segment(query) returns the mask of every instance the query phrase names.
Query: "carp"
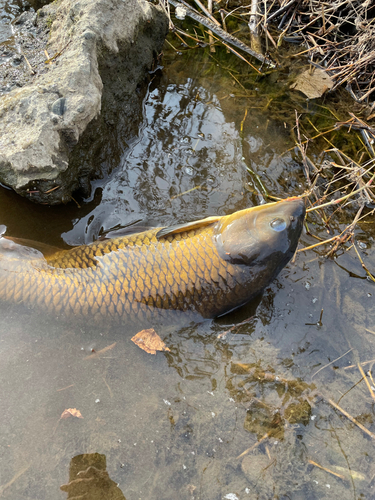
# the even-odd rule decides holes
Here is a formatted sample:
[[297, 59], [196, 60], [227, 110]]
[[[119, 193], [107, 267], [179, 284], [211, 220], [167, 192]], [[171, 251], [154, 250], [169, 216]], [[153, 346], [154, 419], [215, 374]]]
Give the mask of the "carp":
[[164, 228], [154, 228], [126, 236], [120, 236], [67, 250], [60, 250], [46, 256], [36, 249], [18, 243], [0, 235], [0, 300], [49, 311], [56, 315], [122, 321], [131, 316], [139, 319], [143, 316], [150, 320], [161, 311], [170, 310], [195, 313], [204, 318], [214, 318], [237, 308], [256, 297], [278, 274], [295, 253], [302, 230], [305, 214], [305, 205], [301, 198], [291, 198], [286, 200], [245, 209], [226, 216], [215, 216], [192, 222]]

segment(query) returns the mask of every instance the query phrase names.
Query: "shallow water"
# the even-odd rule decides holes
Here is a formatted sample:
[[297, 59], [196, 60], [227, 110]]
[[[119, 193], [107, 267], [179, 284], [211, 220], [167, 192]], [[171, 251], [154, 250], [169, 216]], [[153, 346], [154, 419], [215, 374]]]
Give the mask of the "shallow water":
[[[14, 35], [14, 31], [12, 27], [12, 22], [19, 16], [21, 12], [31, 8], [27, 1], [19, 0], [0, 0], [0, 44], [4, 44], [10, 47], [14, 47], [16, 43], [13, 36]], [[2, 61], [0, 58], [0, 65]]]
[[[132, 499], [272, 499], [370, 498], [374, 496], [374, 441], [330, 404], [331, 399], [371, 431], [375, 433], [373, 399], [359, 373], [356, 362], [374, 359], [374, 284], [368, 281], [352, 249], [333, 260], [323, 259], [318, 252], [299, 253], [257, 301], [228, 316], [183, 327], [171, 323], [157, 327], [170, 352], [146, 354], [129, 340], [138, 328], [77, 325], [14, 305], [0, 304], [0, 411], [2, 423], [0, 438], [0, 497], [7, 499], [65, 499], [87, 494], [89, 499], [108, 497]], [[164, 68], [151, 83], [144, 102], [142, 125], [110, 176], [94, 182], [92, 196], [79, 208], [73, 204], [63, 207], [38, 207], [4, 189], [0, 191], [0, 223], [8, 226], [7, 234], [60, 246], [91, 242], [103, 233], [139, 220], [148, 225], [182, 222], [214, 214], [224, 214], [262, 202], [266, 192], [276, 196], [300, 195], [305, 187], [303, 171], [290, 147], [294, 146], [282, 124], [273, 121], [267, 111], [251, 109], [252, 103], [232, 97], [226, 72], [217, 67], [212, 75], [212, 63], [198, 51], [195, 57], [168, 55]], [[361, 252], [369, 269], [375, 266], [371, 249], [374, 224], [365, 224], [356, 233], [364, 244]], [[84, 418], [59, 419], [67, 408], [77, 408]], [[326, 235], [318, 220], [311, 219], [317, 234]], [[304, 234], [300, 242], [304, 246], [315, 242]], [[241, 128], [245, 107], [249, 112]]]
[[3, 1], [0, 4], [0, 43], [5, 42], [10, 40], [12, 36], [12, 32], [11, 21], [13, 21], [19, 11], [19, 6]]

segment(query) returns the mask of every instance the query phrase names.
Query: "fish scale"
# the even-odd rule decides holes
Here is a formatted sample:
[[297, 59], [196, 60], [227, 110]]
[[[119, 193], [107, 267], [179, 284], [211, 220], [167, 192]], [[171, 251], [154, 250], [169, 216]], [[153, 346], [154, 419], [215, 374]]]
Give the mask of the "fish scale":
[[[160, 228], [129, 237], [115, 238], [114, 240], [97, 242], [87, 246], [78, 247], [71, 250], [58, 252], [45, 261], [50, 268], [65, 270], [65, 296], [70, 298], [67, 302], [61, 297], [53, 302], [52, 309], [58, 313], [59, 309], [64, 308], [66, 313], [72, 312], [77, 315], [89, 314], [107, 316], [113, 314], [109, 310], [109, 305], [113, 303], [118, 316], [122, 315], [125, 309], [126, 313], [139, 312], [139, 304], [143, 304], [147, 307], [157, 307], [167, 309], [194, 310], [202, 298], [199, 292], [206, 284], [202, 282], [211, 276], [217, 294], [218, 290], [217, 285], [221, 280], [221, 286], [225, 289], [225, 281], [232, 265], [220, 266], [218, 254], [211, 237], [214, 230], [209, 229], [185, 232], [159, 240], [155, 237]], [[77, 294], [77, 285], [72, 283], [71, 274], [75, 274], [86, 278], [87, 282], [84, 290]], [[193, 265], [188, 265], [191, 258], [190, 247], [197, 251]], [[54, 297], [59, 293], [59, 279], [55, 286]], [[115, 283], [110, 282], [109, 276], [115, 278]], [[112, 261], [107, 265], [108, 257]]]
[[[297, 245], [305, 212], [303, 202], [279, 202], [244, 210], [228, 216], [208, 218], [185, 225], [168, 228], [157, 228], [128, 236], [124, 236], [55, 252], [52, 256], [44, 257], [40, 252], [20, 245], [3, 237], [0, 238], [0, 300], [19, 303], [48, 310], [55, 314], [85, 318], [112, 320], [122, 320], [126, 317], [154, 319], [156, 311], [170, 309], [195, 312], [204, 317], [213, 317], [239, 306], [261, 291], [290, 259]], [[297, 213], [297, 221], [289, 223], [292, 239], [273, 234], [269, 227], [273, 216], [285, 213]], [[243, 263], [243, 252], [251, 252]], [[245, 249], [237, 255], [237, 248], [242, 248], [242, 241]], [[251, 242], [258, 239], [259, 249]], [[264, 262], [259, 257], [263, 252], [265, 257]], [[268, 231], [267, 235], [261, 237], [262, 231]], [[263, 214], [266, 222], [261, 224]]]

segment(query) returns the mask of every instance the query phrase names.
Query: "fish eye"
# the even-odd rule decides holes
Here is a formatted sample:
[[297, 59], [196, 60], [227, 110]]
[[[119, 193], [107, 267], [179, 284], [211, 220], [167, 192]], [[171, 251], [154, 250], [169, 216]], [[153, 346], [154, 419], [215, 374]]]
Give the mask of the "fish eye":
[[271, 228], [276, 231], [279, 232], [283, 231], [286, 227], [286, 222], [285, 220], [280, 218], [273, 219], [270, 223]]

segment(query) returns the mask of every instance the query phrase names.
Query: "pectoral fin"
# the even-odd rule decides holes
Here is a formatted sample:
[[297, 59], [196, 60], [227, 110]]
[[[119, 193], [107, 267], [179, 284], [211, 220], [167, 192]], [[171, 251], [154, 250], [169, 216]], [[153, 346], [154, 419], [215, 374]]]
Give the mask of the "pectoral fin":
[[156, 235], [157, 239], [163, 238], [172, 235], [188, 231], [200, 229], [217, 222], [223, 217], [220, 216], [213, 216], [203, 219], [183, 224], [175, 225], [164, 228], [159, 231]]

